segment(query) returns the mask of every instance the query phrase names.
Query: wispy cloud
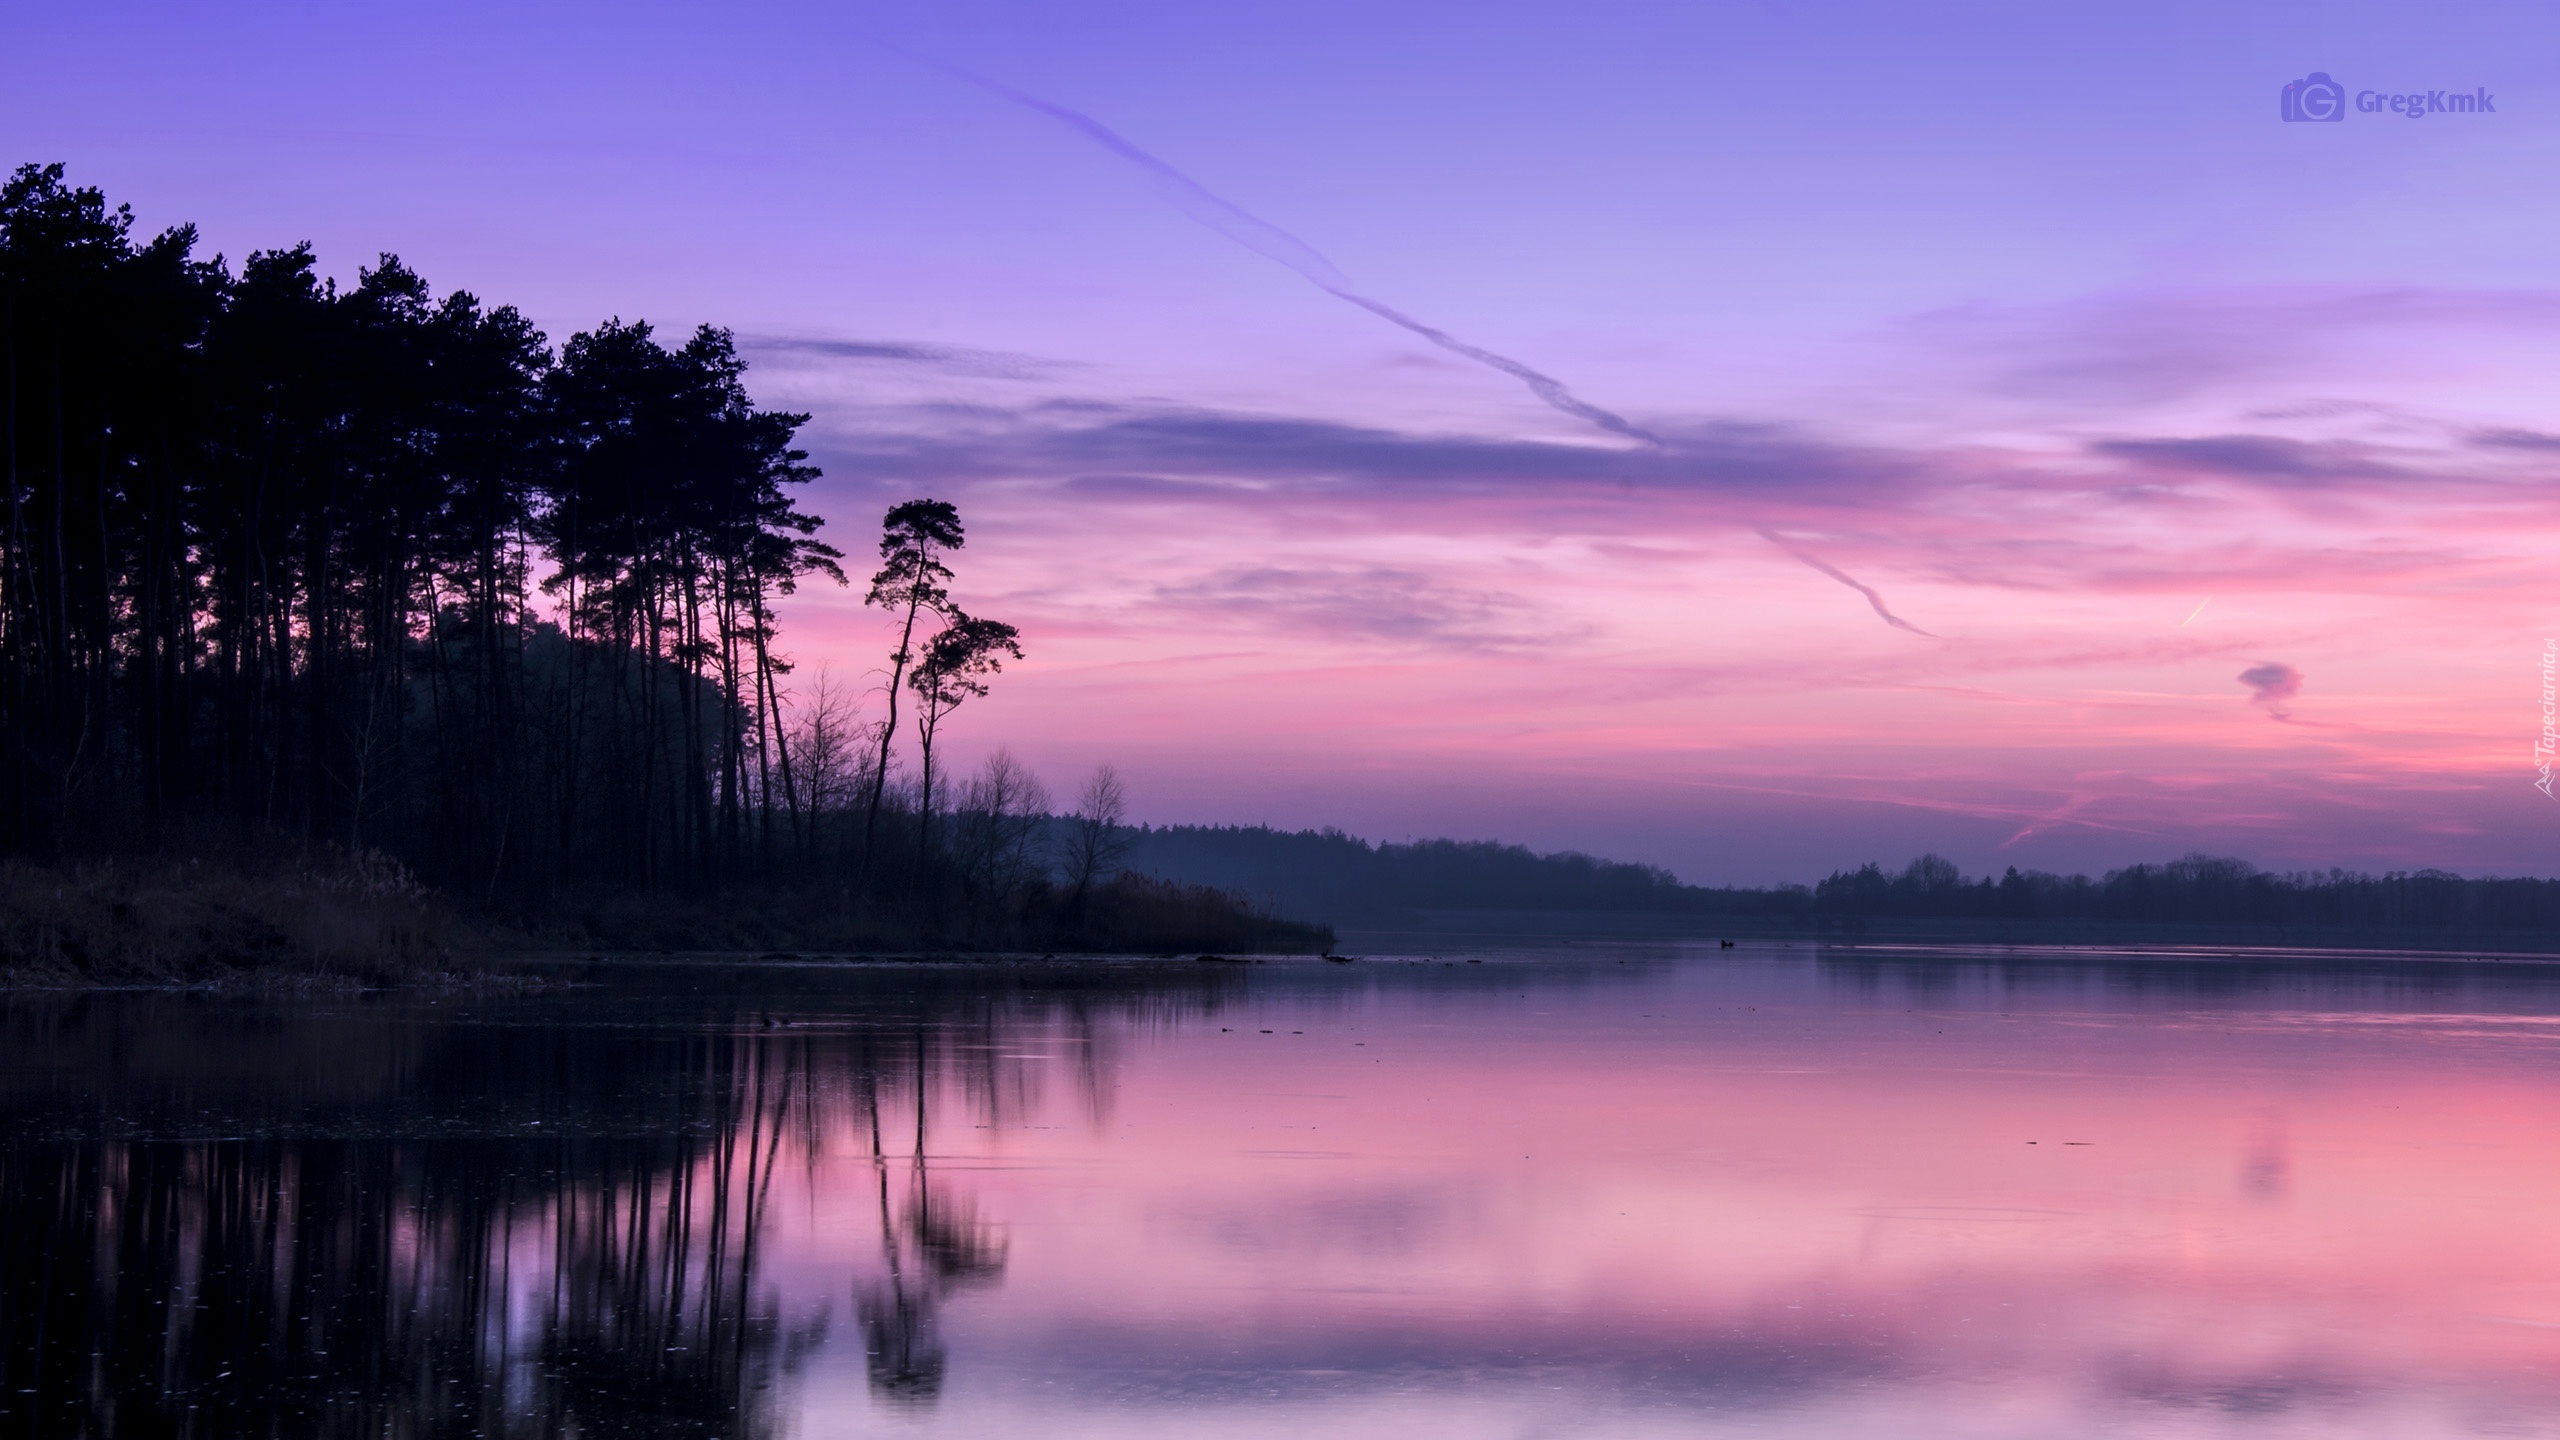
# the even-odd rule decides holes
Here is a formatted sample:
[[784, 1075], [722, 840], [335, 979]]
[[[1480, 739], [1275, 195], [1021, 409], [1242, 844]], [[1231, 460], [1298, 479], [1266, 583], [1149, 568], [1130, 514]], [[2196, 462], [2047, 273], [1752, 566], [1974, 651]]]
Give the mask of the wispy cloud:
[[[2407, 286], [2378, 288], [2256, 286], [2246, 289], [2121, 291], [2053, 305], [1969, 305], [1912, 316], [1892, 333], [1902, 348], [1923, 352], [1986, 392], [2022, 395], [2121, 409], [2367, 372], [2384, 376], [2414, 360], [2424, 366], [2471, 354], [2476, 344], [2546, 346], [2560, 343], [2560, 291]], [[2368, 400], [2334, 399], [2318, 403], [2332, 417], [2383, 410]]]
[[1624, 558], [1638, 568], [1686, 564], [1697, 537], [1753, 535], [1862, 596], [1884, 624], [1924, 635], [1885, 595], [1894, 582], [2063, 594], [2174, 592], [2186, 597], [2167, 624], [2191, 613], [2199, 590], [2231, 597], [2293, 586], [2307, 575], [2376, 593], [2513, 584], [2517, 561], [2500, 535], [2540, 529], [2546, 486], [2514, 473], [2506, 450], [2448, 433], [2436, 448], [2315, 444], [2256, 434], [2100, 438], [2074, 452], [1836, 443], [1794, 427], [1699, 419], [1668, 427], [1675, 447], [1639, 449], [1483, 434], [1405, 431], [1322, 418], [1127, 401], [1055, 399], [1030, 406], [842, 409], [811, 442], [837, 487], [958, 494], [993, 485], [1016, 497], [1046, 492], [1074, 508], [1059, 523], [1118, 525], [1126, 507], [1174, 504], [1350, 533], [1552, 533], [1639, 547]]
[[2481, 431], [2470, 437], [2473, 444], [2484, 447], [2540, 453], [2560, 451], [2560, 436], [2537, 431], [2502, 428]]
[[754, 362], [786, 364], [820, 362], [919, 368], [960, 376], [1006, 379], [1045, 379], [1082, 368], [1075, 362], [1004, 351], [901, 340], [877, 340], [765, 334], [739, 335], [737, 345]]
[[1677, 431], [1673, 448], [1641, 450], [1484, 435], [1416, 433], [1310, 417], [1101, 402], [1055, 402], [1004, 413], [864, 418], [860, 429], [828, 438], [829, 447], [864, 474], [892, 473], [919, 481], [1033, 476], [1103, 486], [1140, 478], [1399, 494], [1424, 489], [1438, 494], [1587, 489], [1716, 492], [1812, 500], [1878, 499], [1919, 479], [1914, 455], [1825, 444], [1780, 426], [1700, 421]]
[[1294, 567], [1270, 565], [1228, 568], [1195, 580], [1158, 587], [1155, 601], [1191, 616], [1218, 617], [1305, 636], [1424, 645], [1443, 650], [1541, 650], [1572, 640], [1577, 630], [1515, 594], [1475, 587], [1416, 570], [1387, 567]]
[[2194, 438], [2116, 439], [2096, 441], [2089, 448], [2093, 453], [2150, 467], [2184, 473], [2202, 473], [2277, 485], [2330, 484], [2346, 480], [2402, 480], [2420, 478], [2405, 467], [2382, 460], [2371, 446], [2342, 442], [2314, 443], [2267, 435], [2229, 434]]

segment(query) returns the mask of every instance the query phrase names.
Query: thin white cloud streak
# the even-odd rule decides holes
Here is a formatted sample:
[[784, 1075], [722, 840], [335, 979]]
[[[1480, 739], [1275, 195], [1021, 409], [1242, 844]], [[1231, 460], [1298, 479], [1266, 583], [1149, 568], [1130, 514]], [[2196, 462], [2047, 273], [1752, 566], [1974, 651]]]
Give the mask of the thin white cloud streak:
[[1311, 244], [1212, 191], [1182, 171], [1087, 114], [1025, 93], [935, 58], [896, 46], [886, 47], [1070, 128], [1109, 152], [1157, 178], [1189, 218], [1301, 276], [1317, 288], [1421, 338], [1435, 346], [1520, 381], [1546, 405], [1605, 431], [1650, 446], [1664, 446], [1662, 438], [1609, 410], [1580, 399], [1565, 383], [1520, 361], [1463, 340], [1353, 288], [1347, 276]]

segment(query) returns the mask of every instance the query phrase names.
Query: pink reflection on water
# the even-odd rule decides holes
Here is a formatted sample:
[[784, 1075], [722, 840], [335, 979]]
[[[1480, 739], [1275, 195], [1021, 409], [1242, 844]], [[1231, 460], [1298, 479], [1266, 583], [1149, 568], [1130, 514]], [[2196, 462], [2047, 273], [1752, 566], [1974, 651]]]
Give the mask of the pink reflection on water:
[[[2560, 1178], [2560, 1027], [2539, 1015], [2243, 1008], [2186, 997], [1922, 989], [1892, 975], [1865, 989], [1790, 959], [1559, 988], [1553, 975], [1488, 966], [1457, 992], [1272, 990], [1218, 1017], [1107, 1033], [1098, 1072], [1071, 1036], [1005, 1041], [1027, 1077], [1011, 1095], [930, 1093], [923, 1178], [898, 1104], [878, 1160], [859, 1125], [785, 1143], [768, 1252], [784, 1292], [880, 1292], [884, 1235], [938, 1204], [1003, 1261], [936, 1297], [951, 1377], [937, 1404], [902, 1421], [973, 1434], [1039, 1413], [1055, 1433], [1192, 1433], [1205, 1422], [1290, 1434], [1281, 1416], [1345, 1433], [1484, 1433], [1566, 1410], [1615, 1433], [2050, 1433], [2469, 1433], [2480, 1425], [2524, 1426], [2560, 1396], [2560, 1235], [2546, 1204]], [[870, 1424], [847, 1329], [801, 1398], [811, 1434]]]

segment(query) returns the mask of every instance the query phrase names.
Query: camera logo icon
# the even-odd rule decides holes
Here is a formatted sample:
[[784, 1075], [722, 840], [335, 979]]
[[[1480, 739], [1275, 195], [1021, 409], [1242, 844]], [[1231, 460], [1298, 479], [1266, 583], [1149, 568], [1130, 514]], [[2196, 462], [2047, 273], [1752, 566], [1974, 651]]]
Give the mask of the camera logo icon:
[[2281, 94], [2281, 120], [2288, 122], [2337, 122], [2343, 120], [2347, 109], [2346, 91], [2325, 72], [2313, 72], [2306, 77], [2287, 84]]

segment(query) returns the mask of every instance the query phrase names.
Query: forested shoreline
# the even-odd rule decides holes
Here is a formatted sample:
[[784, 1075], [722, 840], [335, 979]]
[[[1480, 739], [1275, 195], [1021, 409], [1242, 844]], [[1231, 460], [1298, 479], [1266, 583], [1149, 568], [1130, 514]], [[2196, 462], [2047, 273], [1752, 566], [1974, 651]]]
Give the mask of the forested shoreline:
[[[432, 287], [390, 254], [340, 286], [305, 245], [206, 259], [190, 226], [137, 239], [130, 213], [51, 166], [22, 166], [0, 193], [0, 971], [185, 973], [190, 949], [251, 968], [288, 956], [443, 953], [457, 936], [647, 948], [1317, 949], [1330, 921], [1395, 923], [1432, 909], [1619, 912], [1778, 930], [1849, 930], [1890, 923], [2158, 923], [2560, 934], [2560, 882], [2421, 873], [2276, 875], [2205, 855], [2089, 876], [1964, 876], [1940, 857], [1836, 873], [1813, 886], [1691, 887], [1664, 870], [1476, 841], [1373, 845], [1335, 831], [1133, 826], [1107, 766], [1062, 803], [1003, 750], [959, 778], [936, 758], [945, 727], [1026, 651], [1015, 627], [962, 606], [960, 513], [929, 497], [889, 505], [871, 558], [856, 567], [798, 498], [818, 473], [797, 438], [810, 416], [757, 407], [730, 333], [709, 325], [673, 342], [640, 321], [606, 320], [555, 345], [515, 308]], [[849, 676], [787, 652], [775, 608], [803, 585], [862, 586], [882, 642]]]
[[1035, 851], [1051, 801], [1035, 776], [1003, 755], [956, 783], [934, 770], [937, 730], [1022, 648], [1014, 627], [963, 611], [950, 589], [965, 530], [950, 504], [920, 498], [888, 509], [866, 598], [883, 612], [885, 679], [799, 668], [782, 650], [774, 606], [805, 583], [859, 583], [798, 496], [819, 473], [795, 439], [810, 417], [755, 406], [731, 334], [707, 325], [678, 340], [616, 318], [554, 345], [516, 308], [430, 285], [390, 254], [341, 287], [306, 245], [205, 259], [190, 226], [137, 238], [130, 212], [50, 166], [24, 166], [0, 199], [0, 857], [74, 871], [172, 857], [271, 875], [279, 865], [395, 891], [414, 882], [471, 914], [531, 925], [619, 914], [630, 931], [676, 941], [732, 894], [829, 941], [1106, 945], [1179, 911], [1217, 937], [1320, 944], [1312, 929], [1266, 925], [1221, 898], [1116, 877], [1117, 783], [1103, 773], [1085, 787], [1085, 842], [1061, 857]]
[[2340, 932], [2560, 934], [2560, 879], [2467, 877], [2439, 870], [2369, 874], [2343, 870], [2271, 872], [2235, 858], [2198, 855], [2119, 868], [2095, 877], [2016, 869], [1969, 878], [1943, 856], [1923, 855], [1896, 871], [1872, 863], [1804, 885], [1710, 887], [1685, 884], [1666, 869], [1566, 852], [1540, 854], [1520, 845], [1444, 839], [1375, 844], [1337, 830], [1284, 831], [1265, 827], [1143, 827], [1130, 837], [1128, 864], [1155, 875], [1242, 893], [1281, 913], [1391, 928], [1412, 924], [1425, 912], [1563, 912], [1666, 917], [1739, 931], [1854, 931], [1903, 923], [2250, 926]]

